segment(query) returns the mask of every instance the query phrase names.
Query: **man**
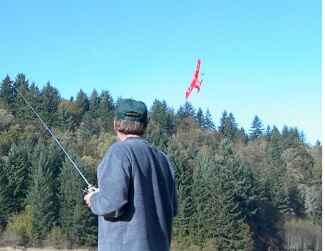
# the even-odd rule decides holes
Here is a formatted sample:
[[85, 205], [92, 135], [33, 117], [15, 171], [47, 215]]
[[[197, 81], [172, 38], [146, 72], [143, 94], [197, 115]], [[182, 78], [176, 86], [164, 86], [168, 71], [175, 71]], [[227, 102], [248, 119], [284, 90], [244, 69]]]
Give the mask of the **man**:
[[121, 142], [112, 145], [99, 165], [97, 173], [98, 181], [98, 189], [83, 198], [94, 214], [99, 215], [98, 251], [133, 251], [166, 251], [170, 249], [173, 219], [176, 215], [178, 205], [174, 169], [168, 157], [152, 145], [142, 137], [147, 127], [147, 108], [143, 102], [129, 99], [123, 99], [117, 108], [114, 124], [114, 128]]

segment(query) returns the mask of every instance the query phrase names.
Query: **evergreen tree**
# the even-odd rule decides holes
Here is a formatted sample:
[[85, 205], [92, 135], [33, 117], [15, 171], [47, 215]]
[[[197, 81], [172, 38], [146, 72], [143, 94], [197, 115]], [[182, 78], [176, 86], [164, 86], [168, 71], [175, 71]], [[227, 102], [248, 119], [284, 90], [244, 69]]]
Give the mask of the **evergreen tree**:
[[206, 114], [204, 118], [203, 129], [206, 130], [214, 130], [216, 129], [215, 126], [214, 122], [213, 122], [211, 114], [209, 110], [210, 109], [207, 109]]
[[256, 207], [255, 203], [256, 197], [256, 190], [253, 188], [254, 180], [252, 172], [250, 171], [241, 158], [233, 149], [233, 144], [227, 140], [223, 140], [220, 145], [218, 149], [217, 156], [217, 164], [221, 166], [226, 168], [224, 171], [228, 172], [227, 176], [232, 178], [226, 184], [231, 186], [235, 190], [235, 195], [234, 200], [239, 203], [243, 214], [241, 215], [249, 220], [256, 212]]
[[237, 136], [238, 128], [238, 126], [232, 113], [229, 113], [229, 116], [226, 111], [223, 111], [222, 116], [220, 120], [220, 125], [218, 128], [218, 129], [224, 136], [226, 138], [233, 142], [234, 142]]
[[115, 113], [115, 108], [113, 100], [109, 92], [107, 91], [103, 91], [100, 96], [99, 99], [100, 99], [99, 106], [98, 114], [101, 125], [105, 132], [112, 131], [113, 131], [113, 124]]
[[[92, 244], [96, 242], [97, 235], [96, 230], [96, 218], [87, 207], [84, 203], [83, 199], [83, 195], [80, 190], [87, 186], [70, 162], [64, 161], [61, 173], [59, 177], [60, 183], [60, 188], [59, 192], [60, 196], [60, 224], [62, 228], [66, 234], [66, 236], [70, 243], [70, 247], [75, 244], [79, 245]], [[83, 171], [82, 165], [78, 165], [81, 171]]]
[[10, 106], [13, 102], [13, 97], [14, 93], [12, 87], [13, 81], [11, 81], [10, 77], [7, 75], [5, 79], [2, 82], [0, 88], [0, 103], [2, 102], [7, 105]]
[[12, 212], [16, 211], [18, 212], [24, 209], [24, 204], [27, 194], [29, 182], [29, 178], [28, 180], [31, 165], [29, 155], [33, 148], [33, 142], [30, 140], [23, 140], [15, 144], [13, 144], [8, 155], [5, 165], [5, 172], [8, 178], [7, 190], [11, 197], [10, 204], [10, 211]]
[[241, 215], [241, 209], [238, 202], [234, 200], [235, 195], [235, 191], [230, 188], [221, 188], [227, 182], [229, 177], [221, 172], [219, 177], [219, 181], [217, 185], [218, 196], [218, 204], [216, 204], [216, 208], [215, 213], [218, 214], [218, 218], [215, 224], [217, 229], [215, 233], [215, 237], [218, 243], [222, 250], [245, 250], [244, 230], [242, 226], [244, 219]]
[[176, 133], [176, 127], [177, 123], [175, 114], [173, 108], [168, 108], [166, 115], [166, 118], [167, 134], [170, 136]]
[[180, 107], [176, 114], [177, 116], [178, 121], [180, 121], [186, 118], [195, 118], [195, 110], [191, 103], [187, 101], [186, 101], [184, 105]]
[[216, 163], [219, 167], [219, 180], [218, 185], [219, 193], [220, 208], [220, 217], [219, 222], [224, 226], [220, 228], [221, 246], [226, 250], [244, 250], [247, 241], [251, 242], [253, 240], [246, 240], [245, 238], [243, 225], [244, 219], [249, 222], [257, 210], [255, 202], [256, 192], [252, 186], [253, 182], [252, 175], [239, 156], [233, 151], [231, 142], [227, 140], [223, 140], [220, 145], [217, 152]]
[[93, 117], [93, 118], [97, 118], [98, 117], [98, 113], [100, 101], [98, 94], [98, 92], [94, 89], [90, 96], [89, 103], [89, 110]]
[[218, 180], [217, 171], [214, 171], [215, 167], [213, 160], [213, 152], [209, 151], [203, 153], [197, 154], [197, 158], [195, 160], [195, 165], [198, 165], [198, 170], [195, 171], [193, 187], [193, 202], [195, 211], [193, 215], [193, 220], [194, 224], [193, 229], [194, 240], [196, 244], [203, 245], [207, 240], [215, 237], [217, 228], [216, 224], [218, 217], [215, 211], [215, 208], [218, 203], [215, 188], [215, 184]]
[[[60, 185], [59, 181], [59, 177], [61, 170], [62, 165], [65, 156], [62, 150], [57, 144], [56, 142], [52, 141], [48, 147], [47, 154], [48, 165], [51, 171], [52, 175], [52, 182], [51, 180], [52, 186], [53, 194], [58, 195], [59, 193], [59, 189]], [[56, 206], [55, 207], [51, 209], [53, 210], [55, 214], [55, 218], [58, 219], [59, 217], [60, 205], [58, 196], [54, 196], [52, 199], [52, 203]]]
[[289, 199], [289, 197], [285, 190], [284, 184], [281, 178], [282, 177], [282, 173], [278, 173], [278, 170], [277, 170], [273, 168], [271, 166], [267, 175], [268, 179], [269, 189], [270, 198], [272, 203], [282, 215], [291, 213], [290, 212]]
[[44, 240], [46, 236], [54, 225], [55, 223], [55, 209], [56, 205], [54, 203], [56, 200], [54, 190], [54, 184], [53, 173], [51, 169], [50, 163], [48, 157], [47, 159], [48, 154], [45, 148], [45, 144], [39, 143], [35, 147], [33, 152], [32, 161], [32, 165], [31, 180], [28, 192], [27, 200], [27, 204], [31, 205], [31, 211], [33, 226], [37, 235], [37, 240]]
[[175, 129], [175, 118], [173, 110], [169, 108], [168, 107], [165, 101], [163, 101], [155, 100], [153, 104], [150, 109], [149, 118], [149, 124], [153, 122], [160, 125], [158, 126], [165, 132], [169, 135], [172, 135]]
[[74, 114], [64, 105], [60, 105], [57, 112], [57, 126], [58, 126], [60, 130], [64, 131], [73, 132], [76, 130], [77, 126], [77, 122], [75, 118], [74, 119]]
[[150, 122], [148, 125], [146, 132], [144, 136], [147, 140], [159, 149], [165, 152], [167, 148], [168, 142], [168, 138], [166, 130], [164, 130], [160, 124], [154, 121], [150, 121]]
[[313, 222], [314, 222], [319, 225], [322, 225], [322, 189], [319, 189], [319, 191], [317, 195], [316, 200], [314, 211], [312, 217]]
[[285, 214], [290, 213], [289, 204], [289, 197], [285, 190], [283, 181], [283, 177], [286, 172], [285, 164], [282, 158], [282, 141], [281, 136], [277, 128], [275, 126], [270, 133], [270, 141], [268, 147], [268, 167], [266, 177], [268, 185], [270, 200], [273, 204], [273, 205], [277, 207], [280, 213]]
[[[27, 81], [24, 74], [18, 74], [14, 83], [13, 86], [14, 93], [14, 97], [12, 105], [13, 109], [13, 113], [16, 117], [16, 118], [20, 119], [24, 121], [33, 120], [35, 115], [32, 112], [24, 100], [21, 96], [21, 95], [26, 99], [27, 99], [27, 95], [29, 92], [29, 86], [28, 79]], [[18, 89], [20, 93], [21, 94], [18, 93], [16, 89]]]
[[150, 110], [149, 118], [149, 122], [147, 130], [145, 136], [146, 139], [158, 148], [163, 151], [166, 151], [168, 140], [168, 134], [167, 136], [168, 128], [168, 123], [167, 116], [168, 106], [167, 108], [165, 101], [161, 102], [157, 100], [155, 100]]
[[9, 183], [9, 178], [11, 178], [6, 175], [8, 175], [5, 169], [5, 164], [1, 159], [0, 161], [0, 191], [1, 189], [0, 198], [0, 213], [1, 211], [0, 218], [0, 230], [5, 228], [9, 221], [10, 209], [10, 194], [8, 190], [7, 184]]
[[297, 147], [301, 143], [300, 134], [297, 128], [288, 128], [288, 126], [284, 126], [282, 130], [281, 136], [282, 140], [282, 149], [285, 150], [285, 149]]
[[196, 115], [196, 119], [198, 122], [201, 129], [204, 129], [205, 125], [204, 116], [203, 112], [201, 108], [199, 108]]
[[261, 120], [260, 119], [256, 114], [251, 125], [250, 132], [249, 136], [250, 140], [254, 140], [260, 137], [264, 136], [264, 127]]
[[29, 89], [29, 93], [25, 94], [27, 95], [28, 102], [32, 105], [35, 110], [40, 110], [41, 97], [41, 93], [38, 88], [35, 84], [34, 82], [30, 85]]
[[83, 115], [87, 112], [89, 111], [89, 106], [90, 104], [87, 94], [80, 89], [80, 90], [77, 95], [75, 102], [80, 111], [81, 114]]
[[175, 169], [177, 185], [178, 199], [179, 203], [178, 210], [178, 214], [174, 221], [174, 235], [176, 239], [182, 240], [191, 235], [191, 229], [190, 227], [191, 223], [191, 218], [194, 211], [192, 199], [193, 173], [191, 166], [188, 161], [188, 157], [180, 144], [176, 140], [174, 136], [168, 145], [167, 154], [172, 162]]
[[59, 106], [59, 105], [61, 98], [59, 92], [56, 88], [52, 87], [48, 81], [47, 85], [43, 87], [43, 88], [41, 92], [41, 109], [40, 113], [43, 120], [46, 121], [47, 126], [51, 128], [52, 127], [57, 125], [57, 121], [58, 121], [57, 117], [57, 113]]
[[82, 131], [83, 131], [83, 139], [84, 141], [88, 140], [88, 141], [95, 135], [99, 135], [100, 133], [100, 128], [97, 122], [99, 122], [93, 118], [90, 112], [86, 112], [88, 113], [85, 113], [82, 119], [79, 129]]

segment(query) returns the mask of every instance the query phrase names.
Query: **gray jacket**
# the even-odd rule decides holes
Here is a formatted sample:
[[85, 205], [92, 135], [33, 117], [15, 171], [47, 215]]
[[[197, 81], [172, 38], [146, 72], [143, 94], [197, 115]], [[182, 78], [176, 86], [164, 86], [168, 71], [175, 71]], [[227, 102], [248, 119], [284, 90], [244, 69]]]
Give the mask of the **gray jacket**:
[[177, 213], [178, 202], [175, 181], [175, 174], [173, 166], [167, 156], [145, 140], [141, 138], [128, 138], [125, 140], [114, 144], [110, 148], [101, 162], [98, 167], [98, 182], [99, 192], [92, 195], [90, 199], [92, 212], [99, 216], [98, 251], [169, 251], [171, 242], [173, 219]]

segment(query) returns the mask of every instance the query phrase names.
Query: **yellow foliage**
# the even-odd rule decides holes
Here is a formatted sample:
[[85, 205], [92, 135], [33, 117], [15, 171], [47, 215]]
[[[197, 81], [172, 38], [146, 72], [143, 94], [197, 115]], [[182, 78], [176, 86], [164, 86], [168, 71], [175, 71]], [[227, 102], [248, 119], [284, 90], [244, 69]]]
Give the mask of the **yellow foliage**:
[[37, 235], [35, 230], [33, 226], [33, 219], [31, 213], [31, 205], [27, 205], [24, 211], [19, 213], [14, 213], [13, 216], [13, 220], [12, 222], [8, 224], [7, 229], [8, 232], [12, 232], [16, 234], [18, 236], [22, 238], [27, 238], [31, 240], [37, 239]]

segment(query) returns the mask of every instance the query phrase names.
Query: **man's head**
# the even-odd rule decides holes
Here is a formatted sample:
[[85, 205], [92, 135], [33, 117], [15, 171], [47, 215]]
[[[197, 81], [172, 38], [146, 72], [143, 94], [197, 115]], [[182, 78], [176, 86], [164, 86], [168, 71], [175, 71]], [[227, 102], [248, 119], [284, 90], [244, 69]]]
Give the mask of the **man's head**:
[[148, 122], [147, 119], [147, 110], [146, 106], [143, 102], [130, 99], [123, 99], [118, 106], [116, 111], [115, 118], [116, 130], [121, 133], [126, 134], [134, 134], [142, 136], [146, 130]]

